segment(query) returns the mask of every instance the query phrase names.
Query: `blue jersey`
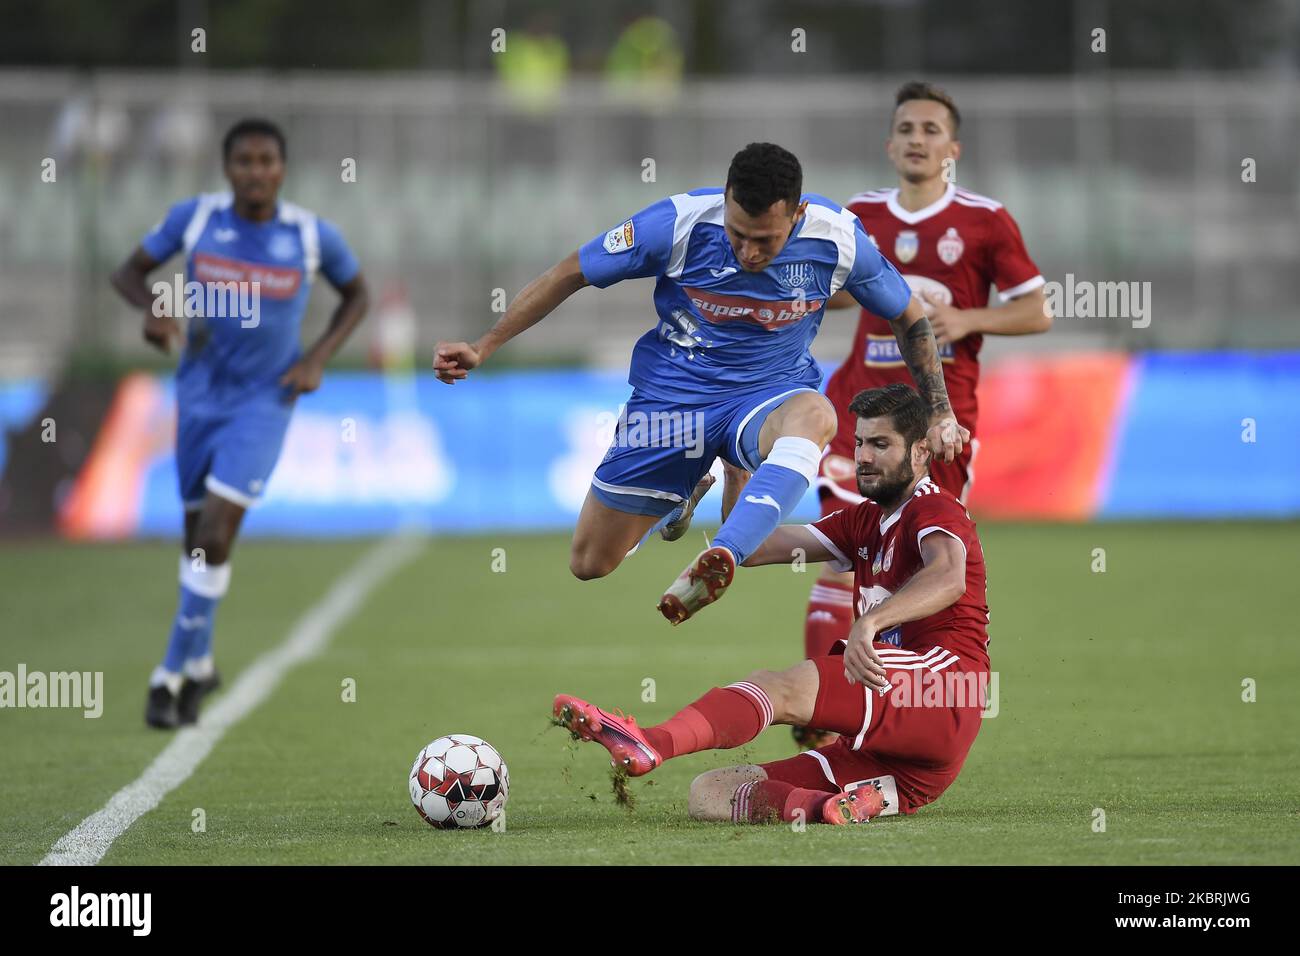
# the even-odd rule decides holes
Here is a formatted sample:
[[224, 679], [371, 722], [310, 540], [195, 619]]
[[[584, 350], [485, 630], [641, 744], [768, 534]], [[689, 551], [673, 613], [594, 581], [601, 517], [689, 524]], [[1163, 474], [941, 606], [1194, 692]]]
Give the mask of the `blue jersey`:
[[674, 402], [702, 403], [719, 394], [779, 382], [818, 388], [823, 374], [809, 351], [831, 295], [843, 288], [874, 315], [895, 318], [906, 308], [912, 291], [892, 265], [880, 255], [854, 215], [820, 195], [804, 194], [808, 207], [781, 251], [761, 273], [742, 270], [724, 230], [724, 189], [710, 188], [674, 195], [649, 206], [624, 223], [586, 243], [578, 252], [586, 281], [601, 289], [627, 278], [658, 277], [653, 296], [659, 324], [636, 343], [632, 357], [628, 383], [646, 394]]
[[[201, 195], [173, 204], [163, 221], [140, 242], [147, 255], [161, 263], [183, 250], [186, 283], [200, 283], [208, 293], [191, 300], [186, 349], [177, 371], [177, 400], [192, 412], [223, 412], [233, 403], [273, 399], [279, 396], [278, 379], [300, 355], [300, 324], [308, 302], [312, 279], [319, 269], [337, 286], [352, 281], [360, 267], [336, 227], [295, 204], [280, 202], [273, 218], [263, 223], [244, 220], [235, 213], [231, 193]], [[246, 297], [257, 282], [257, 310], [251, 319], [231, 308], [238, 293]]]

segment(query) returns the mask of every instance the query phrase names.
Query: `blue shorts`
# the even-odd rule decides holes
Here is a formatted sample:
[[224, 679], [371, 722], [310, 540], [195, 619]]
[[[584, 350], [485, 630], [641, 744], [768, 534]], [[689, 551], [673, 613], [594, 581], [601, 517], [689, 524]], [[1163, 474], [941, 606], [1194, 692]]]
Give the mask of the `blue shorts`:
[[187, 511], [200, 508], [207, 491], [247, 508], [254, 504], [261, 495], [279, 457], [292, 413], [292, 403], [259, 401], [239, 405], [219, 415], [188, 413], [183, 405], [179, 410], [176, 459], [181, 498]]
[[750, 389], [707, 404], [684, 404], [657, 399], [634, 389], [618, 422], [612, 445], [593, 476], [592, 493], [606, 506], [622, 512], [663, 517], [684, 501], [718, 456], [752, 473], [759, 467], [759, 434], [767, 416], [790, 395], [817, 390], [787, 382]]

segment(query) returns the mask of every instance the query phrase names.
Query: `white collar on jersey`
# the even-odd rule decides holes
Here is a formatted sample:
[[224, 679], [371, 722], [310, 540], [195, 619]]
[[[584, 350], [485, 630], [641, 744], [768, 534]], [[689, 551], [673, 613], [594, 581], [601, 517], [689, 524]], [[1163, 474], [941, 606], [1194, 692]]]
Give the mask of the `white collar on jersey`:
[[914, 498], [924, 494], [934, 493], [938, 491], [938, 487], [928, 475], [919, 481], [915, 490], [893, 513], [880, 519], [879, 526], [879, 531], [882, 535], [888, 532], [901, 517], [906, 505]]
[[956, 189], [955, 184], [949, 183], [943, 195], [933, 203], [914, 212], [904, 209], [898, 202], [899, 189], [896, 187], [889, 192], [886, 202], [888, 209], [895, 217], [908, 224], [915, 224], [931, 217], [944, 210], [954, 200]]

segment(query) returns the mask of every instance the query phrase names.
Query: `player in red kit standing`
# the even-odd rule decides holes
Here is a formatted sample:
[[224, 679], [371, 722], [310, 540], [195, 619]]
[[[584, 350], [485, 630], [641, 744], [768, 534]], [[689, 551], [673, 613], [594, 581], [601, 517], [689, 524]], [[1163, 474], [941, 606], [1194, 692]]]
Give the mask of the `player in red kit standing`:
[[[939, 347], [946, 385], [957, 420], [971, 432], [972, 440], [954, 462], [931, 461], [930, 478], [964, 504], [971, 486], [978, 447], [978, 405], [979, 355], [984, 335], [1022, 335], [1047, 331], [1053, 321], [1043, 293], [1044, 279], [1028, 253], [1016, 222], [999, 202], [954, 185], [952, 173], [961, 154], [958, 108], [947, 93], [929, 83], [911, 82], [899, 89], [886, 151], [900, 178], [897, 188], [867, 191], [852, 198], [845, 206], [857, 216], [883, 256], [894, 265], [926, 307]], [[846, 411], [850, 399], [861, 390], [909, 380], [886, 323], [863, 309], [849, 356], [827, 383], [827, 395], [839, 413], [838, 431], [822, 461], [817, 481], [824, 515], [860, 500], [854, 481], [853, 449], [854, 420]], [[827, 566], [812, 587], [805, 623], [805, 655], [816, 658], [847, 633], [853, 621], [851, 579]], [[813, 746], [826, 737], [795, 727], [796, 741]], [[988, 309], [990, 286], [996, 287], [1003, 306]], [[855, 304], [841, 297], [829, 306]]]
[[786, 563], [797, 553], [853, 574], [856, 622], [834, 653], [803, 661], [783, 671], [758, 671], [739, 682], [712, 690], [662, 724], [641, 729], [634, 720], [563, 693], [554, 699], [553, 714], [579, 738], [600, 743], [630, 776], [647, 774], [665, 760], [696, 751], [740, 747], [773, 723], [822, 727], [840, 734], [833, 743], [778, 762], [722, 768], [700, 775], [690, 787], [690, 814], [697, 819], [760, 822], [779, 819], [838, 824], [863, 822], [877, 815], [909, 814], [938, 798], [956, 778], [980, 727], [989, 670], [984, 558], [975, 527], [962, 505], [928, 476], [927, 406], [912, 388], [898, 383], [860, 393], [849, 405], [855, 420], [855, 472], [861, 500], [810, 525], [780, 525], [746, 561], [747, 565]]

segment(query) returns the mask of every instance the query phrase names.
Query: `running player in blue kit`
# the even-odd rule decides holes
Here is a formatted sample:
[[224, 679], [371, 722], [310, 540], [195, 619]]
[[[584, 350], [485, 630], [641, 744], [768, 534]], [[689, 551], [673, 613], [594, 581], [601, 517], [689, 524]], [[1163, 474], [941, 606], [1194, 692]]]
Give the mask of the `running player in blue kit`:
[[732, 158], [725, 188], [700, 189], [661, 200], [583, 246], [523, 289], [498, 323], [475, 343], [439, 341], [433, 365], [439, 379], [449, 385], [465, 378], [504, 343], [533, 326], [583, 286], [607, 287], [627, 278], [655, 277], [654, 304], [659, 322], [634, 347], [628, 381], [633, 387], [610, 450], [596, 471], [573, 537], [569, 568], [584, 581], [609, 574], [644, 536], [656, 529], [678, 537], [711, 480], [707, 473], [716, 457], [753, 474], [709, 547], [693, 561], [663, 595], [658, 610], [675, 625], [722, 596], [740, 565], [799, 502], [815, 477], [823, 451], [836, 432], [837, 413], [818, 390], [823, 374], [809, 351], [830, 297], [843, 288], [874, 314], [889, 317], [903, 357], [932, 413], [927, 438], [937, 457], [952, 460], [969, 436], [952, 415], [933, 334], [922, 307], [896, 270], [879, 255], [854, 216], [823, 196], [802, 193], [802, 170], [796, 157], [776, 144], [751, 143]]
[[[279, 456], [297, 395], [318, 389], [325, 365], [362, 319], [368, 306], [368, 292], [357, 261], [336, 228], [307, 210], [277, 199], [285, 173], [285, 140], [279, 128], [264, 120], [243, 120], [229, 130], [222, 143], [224, 170], [232, 192], [201, 195], [176, 203], [110, 279], [127, 303], [145, 311], [144, 338], [166, 353], [182, 333], [176, 314], [188, 316], [186, 342], [176, 374], [178, 421], [176, 461], [185, 516], [179, 604], [164, 657], [150, 678], [145, 721], [153, 727], [168, 728], [196, 722], [201, 700], [220, 683], [211, 652], [215, 609], [230, 585], [230, 552], [245, 511], [260, 497]], [[299, 345], [300, 328], [314, 274], [320, 271], [341, 296], [326, 330], [304, 354]], [[146, 276], [178, 251], [184, 254], [185, 299], [180, 308], [163, 306], [165, 282], [152, 290]]]

